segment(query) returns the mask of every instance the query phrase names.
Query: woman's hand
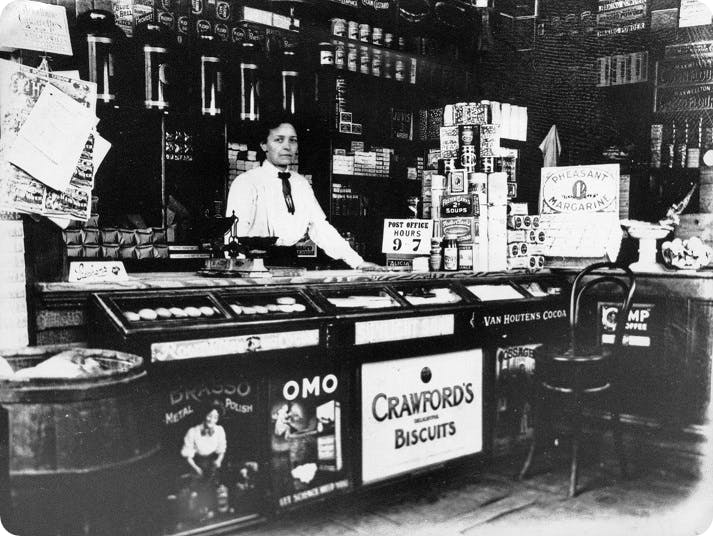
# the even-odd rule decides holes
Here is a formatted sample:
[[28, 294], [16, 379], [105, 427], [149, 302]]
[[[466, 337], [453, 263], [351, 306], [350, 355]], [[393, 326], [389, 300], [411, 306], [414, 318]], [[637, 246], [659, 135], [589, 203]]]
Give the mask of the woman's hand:
[[387, 268], [383, 266], [370, 262], [364, 262], [357, 266], [358, 271], [359, 270], [366, 271], [387, 271]]
[[203, 471], [195, 462], [193, 458], [187, 458], [187, 462], [191, 467], [198, 475], [202, 477], [203, 475]]

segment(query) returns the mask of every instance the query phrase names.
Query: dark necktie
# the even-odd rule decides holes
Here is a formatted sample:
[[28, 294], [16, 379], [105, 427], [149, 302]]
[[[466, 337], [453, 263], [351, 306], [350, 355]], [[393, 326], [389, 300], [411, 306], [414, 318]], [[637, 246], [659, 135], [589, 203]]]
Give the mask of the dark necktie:
[[282, 189], [285, 200], [286, 205], [288, 210], [290, 214], [294, 214], [295, 211], [293, 199], [291, 193], [291, 186], [289, 180], [291, 174], [288, 172], [278, 172], [278, 176], [282, 181]]

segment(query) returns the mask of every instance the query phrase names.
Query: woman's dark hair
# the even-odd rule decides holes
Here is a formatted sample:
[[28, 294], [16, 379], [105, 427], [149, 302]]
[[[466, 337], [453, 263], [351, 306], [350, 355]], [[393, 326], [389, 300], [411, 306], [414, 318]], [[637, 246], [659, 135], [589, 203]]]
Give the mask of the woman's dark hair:
[[204, 415], [208, 415], [211, 411], [216, 410], [218, 413], [220, 418], [224, 415], [225, 411], [225, 409], [223, 405], [217, 400], [213, 400]]
[[260, 122], [258, 126], [259, 132], [259, 139], [260, 143], [265, 143], [270, 132], [272, 130], [284, 123], [290, 123], [297, 131], [297, 126], [296, 117], [292, 114], [290, 114], [283, 112], [266, 115]]

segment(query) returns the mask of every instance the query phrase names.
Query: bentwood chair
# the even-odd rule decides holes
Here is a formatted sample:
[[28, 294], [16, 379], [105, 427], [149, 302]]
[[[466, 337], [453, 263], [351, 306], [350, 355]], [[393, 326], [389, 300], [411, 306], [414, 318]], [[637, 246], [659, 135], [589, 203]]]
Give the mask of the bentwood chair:
[[[620, 386], [620, 356], [625, 326], [628, 318], [636, 285], [634, 275], [628, 267], [614, 263], [600, 262], [588, 266], [577, 275], [571, 288], [569, 308], [569, 336], [563, 351], [555, 351], [545, 347], [535, 355], [535, 371], [536, 391], [533, 440], [519, 476], [525, 478], [531, 466], [536, 449], [544, 444], [546, 428], [551, 424], [555, 412], [545, 410], [555, 402], [565, 415], [569, 415], [569, 422], [572, 433], [570, 478], [568, 495], [573, 498], [577, 492], [581, 433], [584, 417], [584, 407], [598, 398], [603, 401], [610, 417], [608, 421], [612, 428], [615, 445], [623, 478], [627, 478], [627, 463], [622, 440], [620, 419], [621, 407]], [[616, 303], [618, 310], [615, 320], [613, 345], [603, 346], [600, 339], [595, 345], [591, 344], [591, 336], [595, 327], [582, 322], [580, 307], [583, 298], [595, 288], [605, 286], [607, 290], [606, 301]]]

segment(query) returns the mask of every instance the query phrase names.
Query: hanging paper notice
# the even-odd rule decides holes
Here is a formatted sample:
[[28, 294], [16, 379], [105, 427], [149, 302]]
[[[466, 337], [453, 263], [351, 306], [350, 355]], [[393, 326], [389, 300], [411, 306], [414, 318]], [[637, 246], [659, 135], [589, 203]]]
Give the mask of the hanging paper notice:
[[7, 153], [8, 160], [38, 180], [56, 190], [63, 190], [68, 187], [89, 135], [96, 122], [96, 117], [83, 106], [54, 86], [49, 85], [45, 87], [27, 119], [19, 131], [16, 140]]
[[27, 0], [16, 0], [7, 4], [4, 9], [0, 9], [0, 50], [7, 50], [24, 49], [64, 55], [72, 55], [72, 50], [65, 7], [59, 5], [55, 5]]
[[[56, 199], [57, 192], [10, 162], [7, 156], [25, 122], [28, 118], [44, 89], [49, 86], [56, 88], [76, 101], [94, 117], [96, 106], [96, 84], [60, 74], [56, 72], [49, 72], [0, 59], [0, 209], [12, 211], [33, 213], [47, 215], [44, 208], [57, 203], [46, 203], [45, 196]], [[89, 131], [83, 134], [85, 141], [81, 156], [74, 162], [75, 168], [71, 179], [70, 183], [74, 188], [83, 189], [88, 200], [93, 179], [86, 168], [87, 159], [93, 160], [94, 141], [90, 141]], [[61, 217], [67, 218], [76, 218], [68, 212]], [[80, 209], [81, 213], [88, 213]]]
[[713, 6], [711, 2], [707, 2], [700, 0], [681, 0], [679, 19], [679, 28], [708, 25], [713, 22]]

